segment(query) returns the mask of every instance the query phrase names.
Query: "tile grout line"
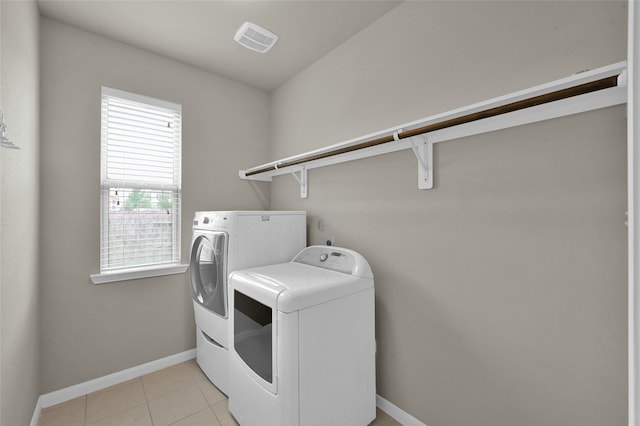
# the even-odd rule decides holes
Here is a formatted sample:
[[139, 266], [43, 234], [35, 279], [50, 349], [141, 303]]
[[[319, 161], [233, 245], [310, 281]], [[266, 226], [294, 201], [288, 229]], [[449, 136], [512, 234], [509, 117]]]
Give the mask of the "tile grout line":
[[[221, 400], [214, 403], [210, 403], [206, 396], [204, 391], [200, 383], [200, 378], [196, 376], [193, 367], [186, 364], [195, 361], [196, 368], [200, 368], [195, 360], [189, 360], [184, 362], [188, 369], [190, 374], [207, 405], [204, 409], [197, 412], [198, 413], [207, 409], [212, 413], [214, 417], [221, 426], [223, 423], [216, 412], [213, 407], [229, 399], [225, 394], [225, 398]], [[210, 384], [215, 387], [213, 383]]]
[[[180, 392], [187, 388], [195, 386], [198, 391], [205, 402], [206, 406], [198, 411], [188, 414], [172, 422], [169, 426], [181, 421], [206, 409], [210, 409], [207, 399], [198, 382], [198, 379], [195, 377], [191, 367], [187, 364], [191, 361], [184, 361], [181, 363], [173, 365], [178, 366], [182, 365], [191, 381], [188, 385], [179, 388], [167, 393], [168, 394]], [[151, 399], [147, 396], [146, 391], [142, 377], [139, 378], [142, 380], [143, 388], [145, 392], [145, 397], [147, 401], [147, 406], [152, 423], [152, 426], [154, 423], [153, 418], [151, 414], [150, 405]], [[162, 395], [158, 395], [154, 400], [162, 397]]]
[[[154, 423], [153, 418], [151, 414], [150, 407], [148, 401], [146, 402], [146, 406], [149, 417], [151, 424], [151, 426], [154, 426]], [[146, 396], [145, 394], [145, 398], [146, 400]]]
[[[210, 404], [208, 399], [206, 395], [199, 382], [199, 377], [197, 377], [193, 366], [186, 365], [192, 378], [195, 383], [197, 388], [204, 399], [206, 404], [206, 407], [198, 412], [198, 413], [208, 409], [212, 413], [214, 417], [218, 422], [220, 424], [222, 424], [217, 416], [215, 412], [212, 408], [212, 404]], [[195, 360], [195, 365], [198, 369], [200, 368]], [[185, 365], [186, 364], [192, 361], [185, 361]], [[216, 385], [211, 384], [214, 386]]]
[[147, 391], [144, 382], [142, 374], [141, 376], [137, 377], [140, 381], [143, 392], [143, 393], [145, 400], [146, 406], [150, 421], [151, 421], [151, 426], [154, 426], [154, 421], [151, 412], [149, 403], [149, 399], [147, 395]]

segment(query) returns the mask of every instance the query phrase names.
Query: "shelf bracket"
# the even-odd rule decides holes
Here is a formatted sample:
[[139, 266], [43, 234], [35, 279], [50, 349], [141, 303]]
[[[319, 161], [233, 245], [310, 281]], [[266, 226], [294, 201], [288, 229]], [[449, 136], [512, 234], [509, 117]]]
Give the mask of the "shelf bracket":
[[[418, 189], [433, 189], [433, 143], [428, 140], [427, 134], [407, 138], [414, 154], [418, 162]], [[399, 132], [394, 132], [393, 137], [395, 141], [400, 141]]]
[[421, 140], [417, 143], [414, 142], [414, 138], [410, 138], [409, 142], [410, 142], [412, 149], [418, 161], [418, 185], [419, 189], [432, 189], [434, 184], [433, 177], [433, 143], [429, 141], [426, 134], [417, 138]]
[[296, 180], [300, 185], [300, 198], [305, 199], [308, 197], [308, 173], [307, 169], [303, 164], [298, 171], [299, 175], [298, 176], [294, 170], [291, 174]]

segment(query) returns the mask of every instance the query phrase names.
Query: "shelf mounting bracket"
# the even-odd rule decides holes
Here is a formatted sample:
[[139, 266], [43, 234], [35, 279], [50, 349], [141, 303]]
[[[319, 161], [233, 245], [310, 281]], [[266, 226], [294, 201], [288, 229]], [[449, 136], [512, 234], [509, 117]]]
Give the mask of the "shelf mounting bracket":
[[296, 180], [300, 185], [300, 198], [305, 199], [308, 197], [308, 172], [306, 166], [302, 165], [298, 170], [299, 174], [298, 176], [295, 171], [292, 171], [291, 174]]
[[[433, 143], [428, 140], [427, 134], [420, 135], [408, 138], [410, 146], [418, 162], [418, 189], [433, 189]], [[399, 141], [399, 132], [394, 132], [393, 135], [394, 140]]]

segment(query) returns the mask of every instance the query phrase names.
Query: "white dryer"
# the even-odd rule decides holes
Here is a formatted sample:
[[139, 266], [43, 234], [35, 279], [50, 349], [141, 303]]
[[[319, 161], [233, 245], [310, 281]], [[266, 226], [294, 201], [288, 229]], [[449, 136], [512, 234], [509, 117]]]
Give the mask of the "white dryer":
[[232, 332], [230, 336], [230, 368], [229, 409], [241, 426], [366, 426], [375, 419], [376, 409], [375, 380], [374, 289], [373, 275], [367, 261], [358, 253], [344, 248], [313, 246], [301, 251], [291, 262], [236, 271], [230, 274], [230, 317]]
[[229, 345], [228, 302], [228, 275], [232, 270], [287, 261], [306, 246], [306, 213], [302, 211], [203, 211], [195, 213], [190, 258], [190, 279], [196, 326], [197, 361], [203, 371], [222, 392], [228, 393], [228, 349]]

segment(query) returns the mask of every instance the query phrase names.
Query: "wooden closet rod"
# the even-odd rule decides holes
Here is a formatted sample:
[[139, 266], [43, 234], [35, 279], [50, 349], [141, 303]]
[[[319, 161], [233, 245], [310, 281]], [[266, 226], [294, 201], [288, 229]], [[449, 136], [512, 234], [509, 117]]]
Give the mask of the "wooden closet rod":
[[[540, 95], [473, 113], [431, 124], [421, 127], [396, 133], [399, 140], [451, 127], [500, 115], [544, 104], [618, 86], [618, 74], [590, 82]], [[250, 176], [308, 162], [338, 155], [395, 141], [393, 134], [392, 134], [334, 150], [306, 156], [245, 172], [245, 176]]]

